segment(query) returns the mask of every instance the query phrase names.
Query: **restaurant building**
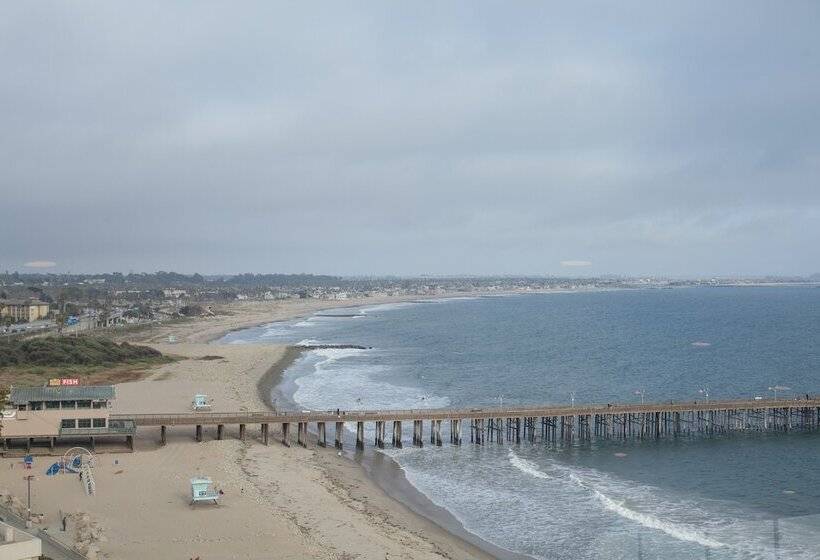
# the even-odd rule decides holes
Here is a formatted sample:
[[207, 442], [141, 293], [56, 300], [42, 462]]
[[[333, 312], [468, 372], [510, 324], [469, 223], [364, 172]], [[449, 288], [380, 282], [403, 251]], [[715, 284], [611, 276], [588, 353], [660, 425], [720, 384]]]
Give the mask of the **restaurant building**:
[[39, 387], [13, 387], [0, 420], [0, 437], [4, 452], [11, 447], [23, 445], [29, 453], [33, 446], [47, 446], [51, 452], [58, 443], [77, 443], [77, 439], [93, 448], [99, 438], [124, 437], [129, 448], [133, 448], [134, 422], [130, 420], [113, 420], [109, 419], [111, 406], [115, 398], [114, 386], [58, 386]]

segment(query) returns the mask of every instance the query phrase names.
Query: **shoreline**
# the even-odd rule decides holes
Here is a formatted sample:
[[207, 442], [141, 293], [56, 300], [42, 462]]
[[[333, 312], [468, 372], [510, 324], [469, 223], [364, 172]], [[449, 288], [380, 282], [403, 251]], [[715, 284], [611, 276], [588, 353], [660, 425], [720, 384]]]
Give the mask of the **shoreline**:
[[[256, 502], [266, 502], [288, 518], [311, 543], [318, 539], [324, 547], [364, 558], [380, 558], [389, 551], [389, 557], [448, 558], [455, 560], [502, 558], [508, 560], [527, 558], [500, 549], [469, 532], [450, 513], [436, 505], [412, 486], [397, 463], [385, 455], [380, 468], [346, 454], [339, 456], [334, 449], [319, 448], [312, 433], [309, 449], [282, 446], [275, 434], [269, 450], [257, 442], [237, 444], [232, 441], [212, 442], [213, 435], [206, 428], [204, 445], [222, 445], [226, 459], [236, 466], [242, 483], [234, 481], [230, 495], [241, 494], [239, 485], [253, 485]], [[197, 381], [196, 391], [213, 395], [221, 402], [229, 396], [245, 410], [273, 409], [272, 396], [280, 396], [287, 402], [287, 394], [275, 395], [285, 373], [307, 350], [292, 346], [269, 344], [226, 344], [217, 342], [228, 333], [274, 323], [308, 317], [326, 310], [459, 297], [495, 297], [508, 294], [459, 294], [379, 298], [352, 301], [268, 302], [245, 303], [230, 307], [225, 315], [164, 324], [142, 332], [122, 335], [127, 341], [155, 346], [165, 353], [184, 355], [175, 367], [161, 368], [147, 378], [132, 384], [118, 385], [118, 395], [127, 387], [149, 388], [154, 381], [165, 381], [169, 370], [188, 368], [192, 379], [202, 379], [201, 367], [213, 367], [224, 373], [209, 386]], [[364, 516], [368, 521], [356, 523], [357, 538], [337, 535], [339, 528], [351, 523], [339, 509]], [[336, 518], [338, 523], [330, 530], [308, 529], [317, 520], [312, 519], [317, 511]], [[189, 434], [183, 432], [181, 444], [179, 430], [168, 429], [168, 445], [192, 445]], [[166, 449], [142, 441], [137, 444], [137, 453], [164, 453]], [[270, 496], [271, 488], [300, 488], [299, 496]], [[313, 553], [293, 553], [292, 558], [337, 558]], [[236, 363], [243, 356], [254, 356], [251, 369]], [[225, 359], [194, 363], [201, 356], [215, 354]], [[147, 411], [174, 410], [153, 402]], [[144, 411], [129, 404], [121, 409], [131, 412]], [[373, 549], [378, 543], [380, 552], [374, 556]], [[265, 355], [275, 358], [264, 364]], [[227, 440], [236, 436], [226, 431]], [[302, 511], [312, 502], [311, 511]], [[177, 340], [169, 343], [170, 335]]]
[[[259, 426], [249, 426], [244, 441], [239, 438], [238, 428], [227, 426], [223, 434], [206, 426], [198, 443], [192, 429], [170, 426], [163, 446], [158, 428], [143, 427], [134, 439], [134, 453], [105, 453], [103, 447], [93, 474], [99, 496], [87, 496], [72, 476], [39, 477], [32, 489], [32, 506], [38, 513], [38, 526], [61, 541], [99, 559], [138, 560], [145, 557], [268, 559], [274, 557], [332, 560], [344, 558], [412, 558], [419, 560], [517, 559], [466, 531], [458, 521], [410, 486], [400, 467], [382, 459], [380, 469], [312, 443], [308, 448], [281, 446], [279, 433], [272, 434], [271, 446], [263, 446]], [[220, 316], [158, 324], [147, 330], [119, 333], [118, 340], [151, 346], [178, 359], [146, 371], [139, 380], [117, 382], [114, 414], [190, 413], [192, 395], [207, 394], [215, 412], [268, 410], [286, 371], [306, 350], [279, 344], [235, 344], [211, 342], [231, 331], [303, 317], [325, 310], [447, 298], [490, 297], [494, 295], [460, 293], [448, 295], [378, 298], [350, 301], [243, 302], [223, 308]], [[7, 457], [0, 461], [0, 494], [9, 500], [27, 495], [19, 458]], [[225, 493], [218, 507], [190, 507], [190, 478], [208, 476]], [[61, 521], [68, 511], [68, 532], [61, 531]], [[49, 464], [50, 459], [38, 459], [37, 470]]]
[[281, 358], [267, 370], [263, 376], [257, 381], [256, 385], [260, 400], [271, 410], [276, 411], [276, 408], [271, 401], [271, 396], [272, 392], [281, 382], [285, 371], [304, 353], [304, 349], [294, 346], [287, 346]]
[[[435, 503], [410, 483], [399, 463], [387, 455], [368, 449], [365, 453], [359, 452], [343, 451], [342, 456], [356, 464], [364, 474], [366, 478], [398, 506], [411, 515], [421, 518], [447, 534], [452, 538], [462, 541], [465, 545], [473, 547], [492, 558], [499, 560], [532, 560], [532, 557], [507, 550], [496, 545], [467, 530], [459, 520], [447, 509]], [[268, 403], [269, 408], [274, 409], [269, 402], [273, 391], [295, 408], [299, 407], [291, 395], [281, 390], [282, 377], [287, 369], [309, 349], [296, 346], [288, 346], [285, 353], [276, 364], [269, 369], [257, 384], [260, 392], [260, 397]], [[318, 446], [318, 436], [311, 431], [308, 436], [309, 445], [315, 447], [320, 454], [333, 456], [337, 452], [332, 448], [323, 449]]]
[[[145, 557], [262, 560], [273, 558], [336, 560], [353, 558], [435, 560], [483, 560], [498, 557], [420, 514], [383, 490], [357, 461], [312, 443], [307, 447], [281, 445], [281, 432], [272, 433], [270, 446], [263, 445], [259, 425], [249, 425], [244, 440], [239, 438], [238, 426], [227, 426], [219, 435], [216, 428], [206, 426], [198, 443], [191, 428], [168, 426], [165, 444], [160, 444], [160, 428], [142, 427], [135, 437], [133, 453], [109, 453], [100, 444], [94, 472], [96, 495], [88, 497], [74, 476], [38, 476], [32, 487], [32, 509], [37, 512], [37, 527], [66, 544], [96, 559], [139, 560]], [[277, 385], [287, 367], [296, 361], [303, 350], [275, 344], [238, 344], [202, 343], [238, 327], [244, 328], [340, 307], [338, 302], [325, 301], [287, 305], [255, 302], [230, 307], [228, 316], [158, 325], [147, 331], [120, 334], [120, 340], [152, 346], [179, 359], [151, 369], [139, 380], [116, 383], [112, 414], [190, 413], [192, 395], [207, 394], [214, 412], [265, 410], [270, 406], [268, 389]], [[21, 458], [0, 458], [0, 496], [19, 505], [27, 492]], [[190, 506], [190, 478], [209, 477], [224, 494], [217, 505]], [[35, 469], [41, 472], [57, 458], [37, 458]], [[350, 301], [348, 306], [366, 306], [394, 301]], [[62, 532], [61, 521], [67, 513], [68, 531]]]
[[124, 332], [115, 338], [136, 343], [151, 344], [167, 342], [169, 334], [175, 336], [179, 342], [213, 343], [231, 333], [260, 326], [310, 317], [318, 312], [334, 309], [346, 309], [396, 303], [420, 302], [444, 299], [477, 298], [488, 298], [546, 294], [569, 294], [608, 290], [575, 290], [553, 289], [536, 291], [460, 292], [424, 295], [381, 296], [344, 300], [298, 300], [235, 302], [214, 307], [217, 312], [223, 312], [210, 317], [194, 317], [152, 325], [148, 329], [130, 333]]

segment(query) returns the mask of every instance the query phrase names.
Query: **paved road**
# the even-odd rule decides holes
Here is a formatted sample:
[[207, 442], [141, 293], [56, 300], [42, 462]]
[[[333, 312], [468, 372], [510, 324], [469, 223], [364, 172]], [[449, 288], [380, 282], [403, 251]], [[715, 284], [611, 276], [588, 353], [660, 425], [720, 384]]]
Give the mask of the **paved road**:
[[42, 551], [43, 555], [54, 560], [86, 560], [84, 556], [67, 548], [49, 536], [47, 531], [43, 531], [34, 527], [28, 530], [25, 526], [25, 521], [15, 515], [9, 510], [4, 507], [0, 507], [0, 516], [4, 522], [18, 529], [39, 537], [42, 542]]

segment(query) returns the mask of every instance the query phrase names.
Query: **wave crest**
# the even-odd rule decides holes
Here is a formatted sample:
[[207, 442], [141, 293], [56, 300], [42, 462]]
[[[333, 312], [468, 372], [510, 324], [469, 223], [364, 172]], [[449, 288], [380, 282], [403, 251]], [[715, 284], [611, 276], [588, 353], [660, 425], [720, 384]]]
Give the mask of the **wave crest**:
[[[710, 548], [719, 548], [727, 545], [712, 539], [693, 528], [685, 525], [664, 520], [652, 515], [635, 510], [625, 506], [623, 501], [618, 501], [610, 497], [573, 471], [566, 478], [580, 487], [590, 492], [604, 508], [624, 518], [637, 523], [645, 527], [661, 531], [670, 536], [679, 540], [695, 543]], [[551, 476], [539, 469], [535, 463], [520, 457], [510, 449], [508, 456], [510, 464], [522, 472], [536, 478], [545, 479], [556, 479], [565, 478]]]

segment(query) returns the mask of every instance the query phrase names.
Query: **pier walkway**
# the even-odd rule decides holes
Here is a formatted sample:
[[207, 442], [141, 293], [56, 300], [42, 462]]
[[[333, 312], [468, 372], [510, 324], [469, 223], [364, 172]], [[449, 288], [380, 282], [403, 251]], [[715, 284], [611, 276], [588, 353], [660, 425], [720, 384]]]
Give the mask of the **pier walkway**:
[[423, 446], [425, 427], [432, 445], [442, 445], [445, 434], [451, 444], [460, 445], [466, 436], [474, 444], [532, 441], [569, 442], [578, 440], [674, 437], [697, 434], [717, 434], [740, 431], [781, 431], [817, 429], [820, 422], [820, 398], [814, 396], [798, 400], [766, 399], [630, 404], [592, 404], [569, 406], [550, 406], [446, 409], [316, 411], [204, 412], [165, 414], [127, 414], [111, 415], [111, 420], [131, 420], [139, 430], [151, 426], [160, 428], [160, 440], [164, 445], [168, 426], [193, 426], [197, 441], [203, 440], [203, 426], [217, 426], [217, 439], [223, 439], [225, 425], [238, 425], [240, 439], [245, 439], [248, 425], [260, 426], [260, 439], [267, 445], [270, 439], [270, 425], [279, 426], [281, 443], [291, 445], [291, 425], [296, 428], [296, 443], [307, 446], [309, 425], [315, 424], [319, 445], [327, 446], [327, 424], [334, 424], [334, 445], [342, 449], [345, 423], [356, 423], [356, 447], [363, 450], [365, 443], [365, 424], [373, 424], [375, 428], [374, 444], [382, 449], [386, 444], [386, 424], [391, 423], [391, 444], [397, 447], [403, 446], [403, 423], [412, 423], [412, 445]]

